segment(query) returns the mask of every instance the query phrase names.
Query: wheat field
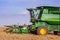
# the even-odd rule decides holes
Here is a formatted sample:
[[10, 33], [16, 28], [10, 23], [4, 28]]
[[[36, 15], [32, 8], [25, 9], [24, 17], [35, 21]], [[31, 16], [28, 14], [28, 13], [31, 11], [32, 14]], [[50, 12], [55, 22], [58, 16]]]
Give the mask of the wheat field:
[[60, 40], [60, 35], [49, 34], [47, 35], [37, 35], [29, 33], [30, 34], [13, 34], [7, 33], [3, 31], [4, 29], [5, 31], [6, 27], [0, 27], [0, 40]]

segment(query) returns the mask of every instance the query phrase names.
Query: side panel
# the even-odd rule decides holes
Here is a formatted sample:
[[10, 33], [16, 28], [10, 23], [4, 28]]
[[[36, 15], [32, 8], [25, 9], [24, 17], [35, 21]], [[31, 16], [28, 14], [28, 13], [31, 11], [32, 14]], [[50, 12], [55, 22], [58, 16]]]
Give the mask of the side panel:
[[46, 24], [47, 27], [49, 31], [60, 31], [60, 25], [52, 25]]
[[45, 21], [51, 24], [60, 24], [60, 16], [59, 18], [60, 14], [42, 14], [41, 20], [44, 21]]
[[60, 25], [52, 25], [48, 24], [45, 22], [38, 22], [36, 23], [35, 24], [35, 28], [42, 26], [46, 27], [48, 30], [49, 31], [59, 31], [60, 33]]

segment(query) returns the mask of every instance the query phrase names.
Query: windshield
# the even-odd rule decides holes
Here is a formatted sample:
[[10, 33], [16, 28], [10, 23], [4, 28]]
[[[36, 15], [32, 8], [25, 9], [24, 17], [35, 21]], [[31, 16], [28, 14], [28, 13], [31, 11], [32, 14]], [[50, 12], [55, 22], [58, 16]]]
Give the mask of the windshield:
[[38, 18], [40, 11], [41, 10], [33, 10], [31, 14], [32, 14], [32, 15], [35, 19], [39, 19]]

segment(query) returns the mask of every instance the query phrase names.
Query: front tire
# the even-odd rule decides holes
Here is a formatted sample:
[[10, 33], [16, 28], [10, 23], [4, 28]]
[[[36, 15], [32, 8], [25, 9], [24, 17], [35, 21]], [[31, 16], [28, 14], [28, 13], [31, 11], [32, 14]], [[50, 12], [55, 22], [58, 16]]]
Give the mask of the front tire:
[[48, 32], [47, 28], [43, 26], [41, 26], [37, 28], [37, 34], [40, 35], [46, 35]]

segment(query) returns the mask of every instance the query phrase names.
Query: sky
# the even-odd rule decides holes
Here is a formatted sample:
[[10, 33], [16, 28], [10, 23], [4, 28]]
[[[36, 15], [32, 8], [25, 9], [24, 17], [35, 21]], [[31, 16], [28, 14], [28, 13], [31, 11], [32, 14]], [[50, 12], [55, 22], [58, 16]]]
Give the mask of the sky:
[[0, 0], [0, 25], [5, 25], [18, 24], [18, 23], [21, 24], [31, 24], [30, 20], [30, 16], [29, 13], [26, 9], [27, 8], [34, 8], [38, 6], [60, 6], [60, 0]]

